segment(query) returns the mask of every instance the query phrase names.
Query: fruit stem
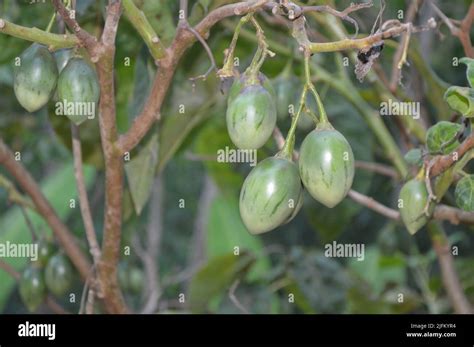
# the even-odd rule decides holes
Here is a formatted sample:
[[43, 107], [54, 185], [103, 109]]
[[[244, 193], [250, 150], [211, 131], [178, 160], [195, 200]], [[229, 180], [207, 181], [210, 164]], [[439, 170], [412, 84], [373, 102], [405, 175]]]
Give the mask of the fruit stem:
[[309, 53], [305, 53], [304, 65], [305, 69], [306, 86], [312, 93], [317, 103], [320, 119], [319, 117], [319, 121], [320, 125], [325, 125], [330, 124], [329, 119], [328, 121], [327, 115], [320, 97], [316, 89], [311, 81], [310, 67], [309, 65], [310, 55]]
[[248, 22], [253, 16], [253, 12], [251, 12], [241, 18], [235, 28], [233, 37], [228, 49], [228, 53], [227, 53], [223, 67], [220, 71], [225, 71], [229, 75], [233, 75], [234, 57], [235, 50], [242, 26]]
[[415, 178], [416, 180], [423, 181], [425, 178], [425, 166], [423, 165], [416, 175]]
[[56, 18], [56, 11], [54, 11], [54, 12], [45, 31], [48, 33], [50, 33], [51, 30], [53, 25]]
[[247, 77], [246, 81], [246, 85], [251, 85], [258, 84], [259, 80], [258, 81], [259, 64], [260, 60], [264, 57], [264, 52], [263, 48], [259, 45], [257, 50], [253, 58], [251, 63], [244, 73]]
[[283, 69], [280, 76], [284, 77], [285, 78], [290, 78], [292, 75], [292, 71], [293, 59], [291, 56], [290, 60], [289, 58]]
[[247, 69], [245, 73], [248, 77], [247, 84], [256, 84], [259, 82], [258, 77], [259, 72], [264, 62], [268, 55], [274, 54], [268, 50], [268, 45], [265, 38], [263, 30], [257, 21], [253, 16], [250, 20], [256, 29], [256, 33], [258, 41], [258, 48], [256, 53], [254, 56], [250, 65]]
[[290, 160], [291, 161], [294, 148], [295, 138], [295, 133], [298, 121], [304, 107], [307, 93], [309, 85], [305, 84], [299, 101], [299, 106], [296, 115], [292, 119], [291, 125], [285, 140], [285, 143], [278, 155], [280, 155]]

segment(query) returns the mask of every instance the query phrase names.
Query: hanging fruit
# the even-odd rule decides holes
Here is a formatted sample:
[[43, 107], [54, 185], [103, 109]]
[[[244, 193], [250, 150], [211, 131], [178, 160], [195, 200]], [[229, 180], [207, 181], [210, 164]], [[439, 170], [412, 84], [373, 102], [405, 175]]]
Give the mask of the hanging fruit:
[[37, 111], [47, 104], [54, 92], [58, 78], [58, 70], [53, 56], [46, 47], [36, 43], [33, 44], [21, 54], [18, 67], [15, 63], [14, 70], [14, 92], [19, 103], [29, 112], [33, 112]]

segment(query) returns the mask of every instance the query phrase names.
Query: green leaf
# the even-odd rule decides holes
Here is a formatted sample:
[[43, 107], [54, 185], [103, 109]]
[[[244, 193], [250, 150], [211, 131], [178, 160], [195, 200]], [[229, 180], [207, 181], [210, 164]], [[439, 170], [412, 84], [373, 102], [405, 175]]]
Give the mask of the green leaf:
[[[154, 71], [149, 65], [149, 56], [148, 49], [143, 44], [140, 53], [131, 58], [131, 66], [123, 64], [117, 64], [116, 70], [117, 82], [121, 87], [117, 89], [117, 123], [120, 131], [124, 132], [128, 129], [130, 124], [133, 120], [142, 110], [151, 88]], [[133, 73], [131, 72], [133, 68]]]
[[409, 165], [421, 167], [421, 166], [423, 162], [422, 157], [422, 153], [421, 149], [417, 148], [415, 148], [410, 150], [405, 154], [404, 158], [405, 160]]
[[451, 86], [444, 95], [444, 98], [451, 108], [455, 111], [461, 114], [466, 117], [474, 117], [474, 90], [467, 87]]
[[267, 255], [263, 254], [264, 247], [261, 239], [250, 234], [242, 223], [239, 212], [239, 206], [236, 196], [228, 196], [220, 195], [215, 198], [210, 207], [208, 228], [207, 233], [207, 256], [210, 258], [223, 255], [233, 251], [235, 246], [242, 250], [250, 251], [258, 257], [255, 265], [249, 275], [250, 280], [263, 278], [270, 268], [270, 261]]
[[350, 260], [349, 268], [368, 283], [376, 295], [380, 295], [387, 286], [395, 284], [402, 285], [406, 282], [406, 259], [399, 253], [388, 256], [381, 254], [379, 248], [375, 246], [365, 247], [365, 257], [364, 261], [359, 261], [355, 258]]
[[290, 295], [294, 295], [294, 302], [303, 313], [308, 314], [315, 314], [316, 312], [312, 307], [311, 303], [296, 281], [293, 279], [287, 278], [286, 281], [289, 281], [289, 285], [285, 286], [285, 291]]
[[215, 298], [229, 289], [233, 282], [239, 278], [250, 269], [255, 259], [252, 255], [246, 252], [242, 252], [237, 256], [231, 253], [211, 258], [196, 274], [191, 281], [189, 291], [190, 308], [193, 313], [201, 313], [206, 311], [211, 300]]
[[156, 166], [158, 159], [158, 137], [155, 133], [144, 148], [129, 162], [125, 164], [125, 170], [129, 185], [130, 191], [137, 215], [140, 215], [143, 208], [150, 196], [154, 179]]
[[157, 165], [157, 173], [159, 173], [163, 170], [167, 163], [178, 150], [192, 130], [213, 114], [209, 109], [215, 104], [216, 100], [213, 96], [212, 98], [203, 104], [197, 112], [187, 112], [183, 114], [177, 113], [168, 115], [164, 121], [160, 129], [160, 142], [159, 159]]
[[[413, 312], [415, 310], [420, 307], [423, 302], [413, 290], [405, 286], [397, 286], [379, 296], [373, 294], [367, 286], [363, 284], [360, 284], [350, 289], [347, 296], [348, 305], [347, 312], [353, 314], [400, 314]], [[399, 302], [399, 294], [403, 294], [403, 302]]]
[[462, 129], [462, 125], [446, 121], [441, 121], [429, 128], [426, 135], [426, 141], [427, 147], [430, 153], [435, 154], [448, 154], [455, 150], [459, 146], [459, 142], [456, 137], [457, 133]]
[[285, 291], [295, 294], [295, 302], [302, 311], [306, 313], [333, 313], [337, 312], [342, 313], [344, 310], [346, 293], [350, 285], [351, 280], [345, 270], [339, 262], [331, 258], [327, 257], [321, 252], [312, 250], [308, 251], [298, 247], [292, 249], [289, 259], [289, 263], [287, 271], [287, 277], [293, 280]]
[[468, 81], [471, 88], [474, 88], [474, 59], [467, 57], [463, 57], [458, 61], [467, 65], [466, 76]]
[[456, 204], [462, 209], [470, 212], [474, 211], [474, 175], [470, 175], [462, 178], [457, 184], [455, 190], [455, 194]]
[[203, 163], [217, 185], [221, 191], [227, 194], [238, 196], [241, 187], [244, 181], [244, 176], [236, 170], [235, 164], [231, 163], [217, 162], [217, 152], [224, 149], [232, 143], [228, 134], [225, 124], [221, 124], [217, 121], [209, 121], [200, 131], [196, 138], [195, 149], [196, 153], [204, 157], [211, 158], [213, 160], [204, 160]]

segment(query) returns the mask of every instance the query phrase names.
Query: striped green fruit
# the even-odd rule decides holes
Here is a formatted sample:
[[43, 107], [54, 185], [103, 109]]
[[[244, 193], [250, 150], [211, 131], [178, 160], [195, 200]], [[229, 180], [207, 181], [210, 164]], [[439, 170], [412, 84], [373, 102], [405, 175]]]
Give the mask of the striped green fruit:
[[77, 125], [79, 125], [93, 115], [86, 111], [93, 110], [95, 116], [95, 114], [100, 95], [100, 89], [97, 75], [92, 66], [87, 63], [84, 59], [76, 57], [70, 59], [60, 74], [58, 82], [58, 92], [59, 102], [64, 105], [68, 105], [72, 104], [76, 111], [80, 109], [83, 111], [74, 113], [68, 112], [63, 112], [67, 117]]
[[272, 230], [290, 220], [294, 217], [301, 206], [301, 198], [302, 188], [296, 164], [284, 158], [276, 157], [270, 157], [259, 163], [250, 173], [245, 180], [241, 189], [239, 206], [242, 220], [250, 233], [255, 234], [260, 234]]
[[42, 108], [50, 99], [55, 89], [58, 78], [58, 70], [53, 56], [46, 47], [38, 44], [33, 44], [20, 55], [19, 66], [14, 65], [14, 92], [19, 103], [29, 112], [34, 112]]
[[46, 296], [46, 288], [42, 272], [37, 266], [29, 265], [23, 272], [19, 281], [19, 291], [22, 301], [29, 311], [32, 312], [36, 310], [44, 300]]
[[[309, 113], [306, 112], [306, 108], [314, 112], [317, 110], [317, 105], [312, 93], [308, 92], [306, 95], [305, 107], [304, 107], [302, 112], [298, 120], [297, 127], [298, 129], [302, 131], [306, 131], [313, 130], [315, 127], [315, 123], [312, 117]], [[297, 99], [301, 96], [302, 90], [301, 88], [298, 94], [297, 93], [296, 99]]]
[[284, 223], [285, 224], [289, 223], [290, 222], [294, 219], [301, 209], [303, 205], [304, 197], [304, 190], [302, 187], [300, 194], [295, 208], [294, 208], [292, 213]]
[[401, 217], [410, 234], [414, 234], [426, 224], [428, 220], [428, 218], [424, 212], [428, 198], [428, 194], [425, 183], [421, 180], [415, 178], [405, 183], [400, 192], [399, 197], [399, 209]]
[[[227, 101], [228, 105], [239, 95], [242, 90], [246, 85], [248, 77], [244, 74], [239, 77], [235, 79], [229, 91]], [[277, 97], [275, 90], [271, 82], [263, 73], [258, 73], [258, 81], [270, 94], [275, 100]]]
[[273, 82], [275, 86], [276, 100], [278, 120], [283, 120], [289, 117], [290, 111], [289, 106], [293, 104], [295, 110], [296, 108], [297, 99], [294, 98], [294, 92], [298, 85], [299, 79], [293, 76], [278, 76]]
[[74, 271], [70, 262], [63, 254], [59, 253], [50, 258], [50, 259], [45, 270], [45, 277], [46, 285], [49, 291], [58, 297], [63, 295], [71, 288], [73, 281], [73, 271]]
[[265, 88], [260, 85], [251, 85], [243, 88], [236, 98], [228, 105], [226, 116], [228, 133], [235, 146], [241, 149], [257, 149], [263, 146], [271, 136], [276, 124], [276, 110], [274, 100], [271, 95]]
[[61, 49], [54, 52], [54, 57], [57, 65], [58, 71], [60, 74], [69, 61], [74, 55], [74, 50], [72, 49]]
[[344, 199], [351, 187], [354, 175], [354, 156], [350, 145], [344, 136], [327, 123], [319, 126], [307, 135], [302, 144], [300, 149], [299, 166], [300, 176], [305, 187], [314, 199], [330, 208], [335, 206]]
[[37, 243], [38, 250], [37, 252], [38, 254], [37, 259], [35, 263], [38, 267], [42, 268], [46, 266], [49, 260], [53, 254], [55, 250], [55, 249], [54, 245], [45, 238], [41, 238]]

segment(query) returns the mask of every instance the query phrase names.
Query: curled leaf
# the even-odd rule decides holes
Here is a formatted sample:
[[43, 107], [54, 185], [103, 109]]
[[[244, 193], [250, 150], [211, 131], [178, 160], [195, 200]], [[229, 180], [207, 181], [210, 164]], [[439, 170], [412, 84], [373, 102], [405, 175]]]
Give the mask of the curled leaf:
[[455, 111], [460, 113], [466, 117], [474, 117], [474, 90], [467, 87], [452, 86], [444, 93], [444, 98], [451, 108]]
[[462, 129], [462, 125], [446, 121], [441, 121], [429, 128], [426, 137], [426, 141], [427, 147], [430, 153], [435, 154], [441, 153], [444, 154], [448, 154], [455, 150], [459, 146], [459, 142], [457, 139], [457, 133]]
[[466, 76], [468, 80], [469, 84], [471, 88], [474, 88], [474, 59], [467, 57], [463, 57], [458, 61], [467, 65]]
[[455, 194], [456, 204], [462, 209], [470, 212], [474, 211], [474, 175], [470, 175], [462, 178], [457, 184], [455, 190]]

